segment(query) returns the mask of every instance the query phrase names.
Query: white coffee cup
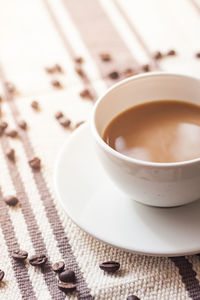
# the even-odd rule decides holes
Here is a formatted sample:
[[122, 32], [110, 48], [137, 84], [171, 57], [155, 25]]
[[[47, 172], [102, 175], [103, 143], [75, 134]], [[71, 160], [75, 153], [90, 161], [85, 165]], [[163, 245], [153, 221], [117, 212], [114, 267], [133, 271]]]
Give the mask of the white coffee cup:
[[157, 163], [138, 160], [124, 155], [116, 151], [104, 142], [102, 138], [103, 133], [110, 121], [122, 112], [137, 104], [155, 100], [180, 100], [200, 104], [200, 78], [180, 74], [176, 74], [164, 72], [153, 72], [140, 75], [124, 80], [110, 88], [97, 102], [94, 107], [91, 122], [91, 127], [96, 146], [96, 151], [101, 161], [103, 166], [111, 178], [121, 190], [137, 201], [151, 206], [168, 207], [177, 206], [189, 203], [200, 198], [200, 158], [187, 161], [171, 163]]

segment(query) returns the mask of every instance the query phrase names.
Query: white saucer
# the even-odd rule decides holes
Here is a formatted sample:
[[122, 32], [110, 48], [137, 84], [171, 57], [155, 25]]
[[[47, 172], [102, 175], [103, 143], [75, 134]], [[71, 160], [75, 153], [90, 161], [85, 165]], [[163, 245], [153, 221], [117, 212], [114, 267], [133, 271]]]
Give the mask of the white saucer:
[[109, 244], [126, 250], [149, 255], [172, 256], [200, 253], [200, 201], [184, 206], [173, 208], [161, 208], [149, 207], [138, 203], [123, 194], [111, 181], [103, 169], [95, 153], [89, 126], [87, 124], [82, 126], [74, 132], [61, 151], [58, 157], [55, 173], [55, 181], [57, 194], [66, 212], [76, 224], [92, 236]]

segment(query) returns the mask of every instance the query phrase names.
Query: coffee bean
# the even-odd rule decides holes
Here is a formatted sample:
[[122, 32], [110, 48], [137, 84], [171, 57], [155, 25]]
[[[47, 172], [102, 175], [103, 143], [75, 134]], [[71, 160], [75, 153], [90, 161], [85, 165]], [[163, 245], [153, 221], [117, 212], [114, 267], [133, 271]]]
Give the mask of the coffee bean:
[[153, 58], [156, 60], [158, 60], [162, 58], [163, 56], [161, 52], [159, 51], [158, 51], [154, 53]]
[[195, 58], [200, 58], [200, 52], [197, 52], [195, 56], [197, 57]]
[[85, 123], [85, 121], [81, 121], [77, 123], [76, 122], [75, 128], [77, 128], [83, 124]]
[[4, 271], [0, 270], [0, 283], [3, 279], [5, 274]]
[[112, 79], [114, 80], [119, 78], [119, 73], [116, 71], [114, 71], [108, 74], [108, 76]]
[[64, 116], [62, 112], [60, 111], [58, 111], [55, 115], [55, 117], [57, 120]]
[[66, 293], [75, 291], [76, 289], [76, 285], [72, 283], [70, 283], [58, 282], [58, 288], [64, 292]]
[[118, 262], [113, 261], [109, 261], [107, 262], [103, 262], [103, 263], [99, 265], [100, 269], [101, 269], [107, 272], [116, 272], [118, 269], [119, 271], [120, 265]]
[[15, 259], [21, 260], [25, 260], [28, 256], [28, 252], [21, 250], [14, 250], [12, 253], [12, 257]]
[[127, 297], [127, 300], [140, 300], [137, 296], [133, 295], [131, 295]]
[[75, 70], [79, 76], [83, 78], [86, 77], [86, 76], [82, 68], [78, 67], [76, 67]]
[[39, 103], [36, 101], [32, 101], [31, 106], [34, 110], [39, 110]]
[[12, 195], [9, 195], [5, 197], [4, 198], [5, 203], [9, 206], [16, 206], [17, 205], [19, 201], [17, 197]]
[[55, 64], [54, 69], [55, 67], [55, 71], [59, 73], [63, 73], [63, 69], [62, 68], [59, 64]]
[[12, 129], [13, 130], [8, 130], [6, 131], [6, 135], [13, 138], [17, 137], [18, 133], [16, 130]]
[[54, 68], [50, 67], [45, 67], [45, 71], [50, 74], [53, 74], [55, 72]]
[[75, 274], [73, 270], [66, 270], [62, 272], [59, 274], [59, 279], [63, 282], [74, 283], [76, 279], [75, 276]]
[[51, 83], [51, 85], [55, 87], [56, 88], [61, 89], [62, 87], [62, 83], [61, 85], [60, 81], [56, 80], [52, 80]]
[[58, 119], [59, 122], [61, 126], [65, 127], [66, 128], [70, 126], [71, 122], [70, 120], [65, 117], [62, 117]]
[[59, 273], [63, 271], [65, 266], [65, 263], [63, 261], [59, 261], [59, 262], [54, 263], [52, 266], [53, 271], [57, 273]]
[[26, 130], [27, 128], [27, 124], [24, 120], [20, 120], [22, 121], [19, 121], [18, 125], [21, 129]]
[[15, 161], [15, 153], [14, 149], [9, 149], [11, 150], [8, 150], [6, 154], [9, 160], [14, 161]]
[[176, 55], [176, 51], [172, 49], [168, 51], [167, 54], [168, 56], [172, 56]]
[[29, 165], [30, 165], [32, 169], [39, 170], [41, 167], [41, 160], [37, 157], [33, 158], [33, 159], [29, 161]]
[[142, 70], [145, 72], [149, 72], [150, 71], [150, 67], [149, 64], [146, 64], [142, 66]]
[[81, 64], [85, 61], [84, 60], [83, 57], [76, 57], [75, 60], [76, 63]]
[[124, 73], [123, 73], [126, 78], [129, 77], [137, 75], [137, 71], [136, 73], [133, 69], [129, 68], [125, 70]]
[[111, 57], [109, 53], [102, 53], [101, 52], [100, 57], [102, 60], [102, 61], [107, 62], [111, 61]]
[[8, 125], [7, 122], [3, 121], [0, 121], [0, 136], [3, 134]]
[[84, 89], [84, 90], [80, 92], [80, 96], [83, 98], [87, 98], [93, 100], [93, 96], [89, 90], [88, 89]]
[[5, 85], [8, 92], [13, 94], [16, 90], [15, 86], [13, 86], [15, 85], [9, 82], [6, 82]]
[[33, 266], [40, 266], [46, 263], [47, 259], [46, 255], [44, 254], [36, 254], [38, 255], [33, 255], [29, 260], [30, 264]]
[[50, 67], [46, 67], [45, 70], [47, 73], [52, 74], [58, 72], [59, 73], [63, 73], [62, 67], [58, 64], [53, 65], [55, 66]]

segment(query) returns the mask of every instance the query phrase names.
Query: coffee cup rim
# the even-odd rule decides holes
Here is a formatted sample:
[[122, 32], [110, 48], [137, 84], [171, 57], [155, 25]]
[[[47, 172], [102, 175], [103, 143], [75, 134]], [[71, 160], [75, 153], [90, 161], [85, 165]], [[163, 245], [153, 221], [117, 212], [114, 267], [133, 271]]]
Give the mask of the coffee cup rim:
[[95, 121], [96, 113], [99, 104], [104, 98], [107, 94], [120, 87], [121, 87], [127, 83], [127, 82], [139, 80], [142, 78], [150, 77], [163, 76], [174, 76], [181, 77], [185, 79], [192, 79], [200, 81], [200, 77], [181, 73], [173, 72], [159, 71], [161, 72], [150, 72], [143, 74], [135, 75], [129, 78], [122, 80], [106, 90], [99, 98], [95, 104], [93, 108], [92, 116], [90, 121], [90, 125], [92, 133], [95, 139], [102, 148], [110, 153], [115, 157], [124, 161], [135, 164], [139, 166], [151, 167], [166, 168], [177, 167], [181, 167], [190, 165], [191, 166], [199, 162], [200, 162], [200, 157], [198, 158], [193, 159], [185, 161], [166, 163], [162, 163], [146, 161], [141, 160], [131, 157], [125, 155], [115, 150], [106, 143], [103, 139], [98, 132]]

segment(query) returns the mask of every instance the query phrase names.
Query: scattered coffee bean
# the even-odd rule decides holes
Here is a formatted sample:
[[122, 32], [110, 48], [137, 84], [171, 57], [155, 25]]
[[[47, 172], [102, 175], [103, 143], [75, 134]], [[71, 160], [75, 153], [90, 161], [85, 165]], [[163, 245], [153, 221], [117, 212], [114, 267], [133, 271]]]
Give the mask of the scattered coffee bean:
[[77, 128], [83, 124], [85, 123], [85, 121], [81, 121], [77, 123], [76, 122], [75, 128]]
[[59, 274], [59, 279], [63, 282], [74, 283], [76, 279], [75, 276], [75, 274], [73, 270], [66, 270], [62, 272]]
[[145, 72], [149, 72], [150, 70], [150, 65], [148, 64], [146, 64], [142, 66], [142, 70]]
[[13, 130], [6, 130], [6, 135], [13, 138], [17, 137], [18, 133], [16, 130], [12, 129]]
[[32, 101], [31, 106], [34, 110], [39, 110], [39, 103], [36, 101]]
[[133, 295], [131, 295], [127, 297], [127, 300], [140, 300], [137, 296]]
[[13, 149], [11, 149], [7, 151], [6, 156], [7, 156], [9, 160], [14, 161], [15, 161], [15, 150]]
[[60, 81], [56, 80], [52, 80], [51, 83], [51, 85], [55, 87], [56, 88], [61, 89], [62, 87], [62, 83], [61, 85]]
[[76, 57], [75, 60], [76, 63], [81, 64], [85, 61], [84, 60], [83, 57]]
[[176, 55], [176, 51], [172, 49], [168, 51], [167, 54], [168, 56], [172, 56]]
[[119, 73], [116, 71], [114, 71], [108, 74], [109, 78], [113, 79], [114, 80], [119, 78]]
[[109, 53], [102, 53], [101, 52], [100, 57], [102, 60], [102, 61], [107, 62], [111, 61], [111, 57]]
[[0, 270], [0, 283], [3, 279], [5, 274], [4, 271]]
[[62, 112], [60, 111], [58, 111], [55, 115], [55, 117], [57, 120], [64, 116]]
[[65, 263], [63, 261], [59, 261], [59, 262], [54, 263], [52, 266], [53, 271], [57, 273], [59, 273], [63, 271], [65, 266]]
[[76, 289], [76, 285], [72, 283], [58, 282], [58, 288], [62, 291], [66, 293], [75, 291]]
[[50, 67], [46, 67], [45, 70], [47, 73], [52, 74], [58, 72], [59, 73], [63, 73], [62, 67], [58, 64], [53, 65], [55, 66]]
[[163, 56], [161, 52], [159, 51], [158, 51], [154, 53], [153, 58], [156, 60], [158, 60], [162, 58]]
[[55, 69], [51, 67], [46, 67], [45, 70], [47, 73], [52, 74], [56, 71], [53, 70]]
[[84, 77], [86, 77], [84, 72], [82, 68], [78, 67], [76, 67], [75, 70], [79, 76], [83, 78]]
[[197, 57], [195, 58], [200, 58], [200, 52], [197, 52], [195, 56]]
[[4, 121], [0, 121], [0, 137], [4, 132], [7, 127], [8, 127], [8, 123]]
[[93, 96], [89, 90], [90, 89], [84, 89], [84, 90], [80, 92], [80, 96], [83, 98], [87, 98], [93, 100]]
[[125, 77], [129, 77], [137, 75], [137, 71], [136, 73], [133, 69], [129, 68], [125, 70], [123, 74], [124, 74]]
[[116, 272], [118, 269], [119, 271], [120, 265], [118, 262], [113, 261], [109, 261], [107, 262], [103, 262], [103, 263], [99, 265], [100, 269], [101, 269], [107, 272]]
[[13, 86], [15, 85], [9, 82], [6, 82], [5, 85], [8, 92], [13, 94], [16, 90], [15, 86]]
[[21, 250], [14, 250], [12, 253], [12, 257], [15, 259], [21, 260], [25, 260], [28, 256], [28, 252]]
[[37, 157], [33, 158], [33, 159], [29, 161], [29, 165], [30, 165], [32, 169], [39, 170], [41, 167], [41, 160]]
[[47, 259], [46, 255], [44, 254], [40, 254], [36, 255], [33, 255], [29, 260], [30, 264], [33, 266], [40, 266], [46, 263]]
[[59, 122], [61, 126], [62, 126], [66, 128], [70, 126], [71, 122], [71, 120], [70, 120], [65, 117], [62, 117], [58, 119]]
[[9, 206], [13, 206], [17, 205], [19, 201], [17, 197], [12, 195], [8, 195], [10, 196], [6, 196], [4, 199], [5, 203]]
[[59, 64], [55, 64], [55, 68], [54, 66], [56, 72], [61, 73], [63, 73], [63, 69], [62, 68]]
[[27, 124], [24, 120], [20, 120], [22, 121], [19, 121], [18, 125], [21, 129], [26, 130], [27, 128]]

